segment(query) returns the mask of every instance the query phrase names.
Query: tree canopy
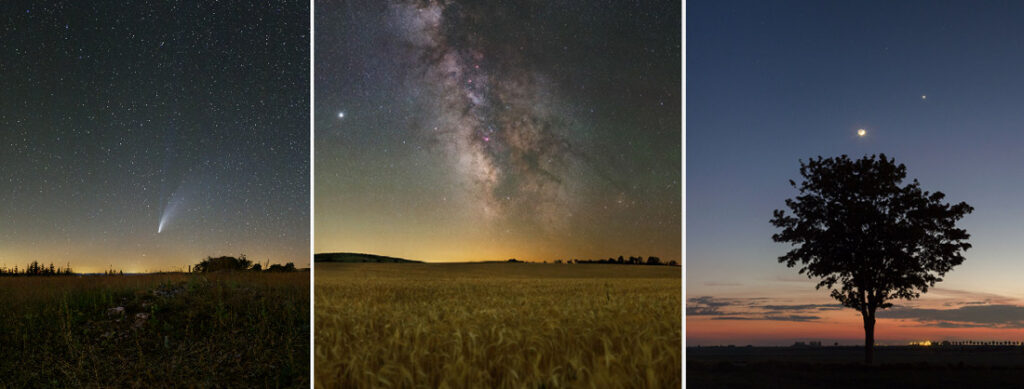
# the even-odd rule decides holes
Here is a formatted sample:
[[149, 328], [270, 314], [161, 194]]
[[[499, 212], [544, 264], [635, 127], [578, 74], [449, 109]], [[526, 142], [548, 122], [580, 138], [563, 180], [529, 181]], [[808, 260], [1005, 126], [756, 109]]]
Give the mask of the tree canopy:
[[844, 155], [834, 158], [818, 158], [800, 162], [800, 173], [804, 180], [798, 184], [790, 179], [790, 184], [799, 191], [799, 195], [785, 202], [790, 212], [775, 210], [771, 223], [782, 231], [772, 235], [773, 241], [792, 244], [792, 249], [777, 259], [789, 267], [800, 266], [799, 273], [821, 278], [816, 287], [830, 289], [831, 296], [846, 306], [860, 311], [864, 315], [866, 331], [873, 331], [875, 310], [891, 307], [893, 300], [916, 298], [940, 281], [946, 273], [964, 261], [963, 253], [971, 247], [966, 230], [956, 227], [956, 222], [974, 210], [965, 202], [947, 204], [943, 193], [923, 191], [916, 179], [907, 184], [903, 183], [907, 175], [906, 167], [881, 154], [864, 157], [855, 161]]

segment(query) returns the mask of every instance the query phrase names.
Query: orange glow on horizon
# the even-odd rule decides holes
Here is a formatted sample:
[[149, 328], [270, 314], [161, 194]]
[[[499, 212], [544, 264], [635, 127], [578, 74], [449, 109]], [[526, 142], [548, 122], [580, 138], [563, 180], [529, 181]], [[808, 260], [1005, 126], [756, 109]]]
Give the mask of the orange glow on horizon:
[[[862, 343], [864, 338], [863, 323], [859, 313], [849, 309], [822, 315], [822, 319], [815, 321], [799, 322], [764, 320], [712, 320], [713, 316], [686, 316], [686, 330], [687, 346], [750, 343], [781, 345], [787, 345], [799, 340], [824, 340], [829, 344], [833, 341], [840, 341], [845, 344], [858, 342]], [[919, 341], [923, 339], [938, 341], [960, 339], [983, 340], [1001, 340], [1024, 339], [1024, 329], [1014, 328], [975, 327], [967, 328], [943, 328], [912, 320], [880, 318], [876, 320], [875, 337], [877, 344], [894, 345], [904, 345], [911, 341]]]
[[208, 256], [219, 256], [223, 255], [236, 256], [244, 254], [255, 263], [266, 264], [266, 262], [284, 264], [291, 261], [298, 268], [308, 268], [311, 261], [307, 252], [282, 248], [266, 248], [240, 253], [238, 249], [208, 250], [196, 248], [185, 250], [175, 248], [162, 250], [151, 248], [130, 246], [116, 251], [96, 250], [80, 247], [63, 248], [21, 247], [0, 248], [0, 267], [24, 269], [29, 263], [36, 261], [43, 265], [53, 264], [58, 267], [70, 267], [74, 273], [84, 274], [99, 273], [109, 270], [136, 273], [170, 272], [187, 271], [190, 265], [194, 265]]

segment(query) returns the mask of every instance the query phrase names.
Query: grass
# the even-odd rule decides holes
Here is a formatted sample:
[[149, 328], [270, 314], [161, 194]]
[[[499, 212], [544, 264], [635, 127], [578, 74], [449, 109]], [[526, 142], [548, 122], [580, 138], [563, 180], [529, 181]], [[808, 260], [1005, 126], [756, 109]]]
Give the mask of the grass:
[[681, 276], [679, 267], [606, 265], [491, 264], [316, 264], [315, 296], [315, 387], [320, 388], [396, 387], [449, 388], [487, 387], [492, 388], [590, 387], [669, 388], [681, 386]]
[[198, 275], [168, 274], [119, 276], [26, 277], [0, 278], [0, 299], [4, 306], [0, 311], [0, 387], [301, 387], [309, 385], [309, 272], [284, 274], [246, 273]]

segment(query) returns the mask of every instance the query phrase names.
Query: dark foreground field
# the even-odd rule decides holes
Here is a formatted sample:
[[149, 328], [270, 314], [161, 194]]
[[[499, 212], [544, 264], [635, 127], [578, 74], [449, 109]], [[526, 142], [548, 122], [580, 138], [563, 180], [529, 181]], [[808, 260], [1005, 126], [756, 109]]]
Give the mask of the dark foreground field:
[[240, 273], [203, 275], [173, 274], [117, 276], [17, 277], [0, 279], [0, 387], [308, 387], [309, 361], [309, 272], [274, 274]]
[[867, 366], [862, 363], [864, 355], [863, 347], [788, 348], [784, 347], [687, 347], [686, 379], [688, 388], [927, 388], [950, 387], [1005, 388], [1024, 388], [1024, 347], [1013, 347], [877, 347], [875, 354], [876, 366]]

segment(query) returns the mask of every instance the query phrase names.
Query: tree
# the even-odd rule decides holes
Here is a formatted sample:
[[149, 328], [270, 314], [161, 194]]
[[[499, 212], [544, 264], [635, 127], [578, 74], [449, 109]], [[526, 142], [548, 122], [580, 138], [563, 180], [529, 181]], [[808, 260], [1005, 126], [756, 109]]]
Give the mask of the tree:
[[906, 167], [880, 153], [853, 161], [845, 155], [835, 158], [819, 158], [800, 163], [800, 173], [804, 179], [799, 185], [790, 179], [790, 185], [799, 190], [799, 196], [785, 201], [792, 214], [775, 209], [771, 224], [783, 230], [771, 236], [775, 242], [792, 244], [792, 249], [777, 259], [789, 267], [800, 265], [800, 274], [821, 279], [816, 288], [828, 288], [833, 299], [862, 313], [865, 333], [865, 361], [872, 364], [876, 310], [889, 308], [894, 300], [916, 298], [940, 281], [947, 272], [964, 261], [963, 252], [971, 247], [967, 231], [955, 227], [956, 222], [974, 209], [964, 202], [952, 205], [943, 202], [944, 193], [922, 191], [916, 179], [905, 185]]
[[252, 261], [247, 259], [245, 255], [243, 254], [238, 257], [223, 256], [215, 258], [209, 256], [191, 268], [191, 272], [204, 272], [227, 271], [244, 271], [249, 269], [252, 265]]
[[274, 264], [268, 267], [265, 271], [272, 272], [293, 272], [297, 270], [292, 262], [288, 262], [287, 264], [283, 265], [278, 264]]

